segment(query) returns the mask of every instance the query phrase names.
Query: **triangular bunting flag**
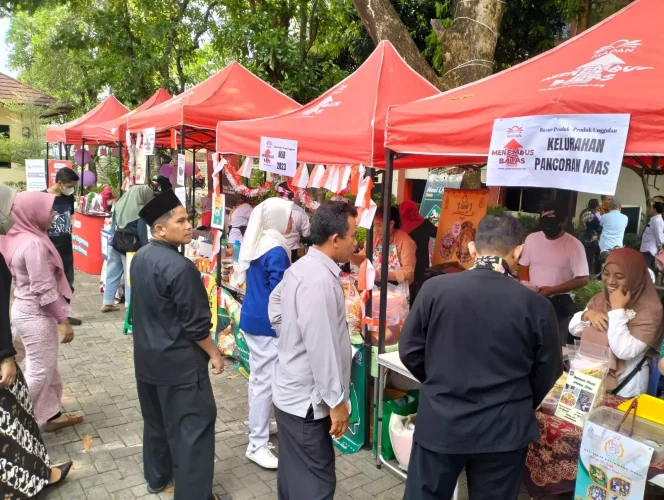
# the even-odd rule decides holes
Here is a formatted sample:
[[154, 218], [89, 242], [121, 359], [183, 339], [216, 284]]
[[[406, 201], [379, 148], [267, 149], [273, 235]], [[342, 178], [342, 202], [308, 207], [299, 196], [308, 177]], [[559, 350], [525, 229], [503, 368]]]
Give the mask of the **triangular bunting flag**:
[[349, 182], [352, 171], [352, 168], [349, 164], [341, 169], [340, 178], [340, 183], [337, 192], [340, 192], [344, 190], [348, 187]]
[[302, 189], [306, 188], [309, 182], [309, 174], [308, 169], [306, 163], [300, 163], [292, 182], [292, 185], [297, 188], [302, 188]]
[[355, 205], [357, 207], [369, 208], [371, 200], [371, 193], [374, 186], [373, 180], [369, 175], [360, 181], [356, 200]]
[[243, 163], [239, 173], [242, 177], [249, 178], [251, 177], [253, 169], [254, 163], [254, 159], [251, 157], [246, 157]]
[[336, 193], [339, 181], [339, 165], [328, 166], [327, 173], [327, 177], [324, 185], [325, 189]]
[[314, 169], [310, 177], [307, 187], [310, 188], [314, 187], [317, 188], [321, 188], [324, 182], [323, 176], [324, 178], [326, 170], [323, 164], [318, 164]]

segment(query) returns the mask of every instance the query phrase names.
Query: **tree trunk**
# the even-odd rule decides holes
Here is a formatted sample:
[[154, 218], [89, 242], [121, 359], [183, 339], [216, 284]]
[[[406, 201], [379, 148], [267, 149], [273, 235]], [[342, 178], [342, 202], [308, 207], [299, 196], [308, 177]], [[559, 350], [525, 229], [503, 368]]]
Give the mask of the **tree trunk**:
[[389, 40], [395, 47], [399, 53], [411, 67], [436, 86], [442, 89], [440, 79], [421, 53], [411, 36], [407, 28], [402, 22], [398, 14], [389, 0], [353, 0], [354, 5], [368, 32], [376, 45], [383, 40]]

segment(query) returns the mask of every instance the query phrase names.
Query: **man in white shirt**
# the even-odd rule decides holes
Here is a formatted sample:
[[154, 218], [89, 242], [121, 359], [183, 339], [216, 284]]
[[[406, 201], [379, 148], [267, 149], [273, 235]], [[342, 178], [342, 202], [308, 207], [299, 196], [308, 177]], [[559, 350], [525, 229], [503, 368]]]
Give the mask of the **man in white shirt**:
[[228, 243], [232, 244], [236, 241], [242, 242], [245, 231], [250, 217], [254, 207], [249, 203], [245, 197], [241, 196], [238, 204], [234, 207], [229, 216]]
[[610, 211], [602, 216], [601, 223], [602, 229], [599, 242], [600, 252], [610, 251], [616, 248], [624, 246], [624, 235], [628, 222], [628, 217], [621, 213], [621, 203], [617, 198], [613, 197], [608, 205]]
[[652, 216], [645, 229], [642, 236], [642, 241], [640, 250], [646, 260], [648, 267], [653, 270], [656, 270], [655, 263], [655, 257], [664, 243], [664, 220], [662, 216], [664, 212], [664, 203], [658, 202], [654, 202], [652, 210]]
[[[298, 252], [302, 238], [308, 238], [310, 235], [311, 227], [309, 217], [303, 208], [295, 201], [292, 206], [291, 217], [293, 220], [292, 228], [290, 233], [286, 235], [286, 242], [291, 251], [291, 263], [298, 261]], [[287, 183], [283, 182], [277, 186], [277, 193], [283, 198], [293, 202], [294, 194], [288, 187]]]

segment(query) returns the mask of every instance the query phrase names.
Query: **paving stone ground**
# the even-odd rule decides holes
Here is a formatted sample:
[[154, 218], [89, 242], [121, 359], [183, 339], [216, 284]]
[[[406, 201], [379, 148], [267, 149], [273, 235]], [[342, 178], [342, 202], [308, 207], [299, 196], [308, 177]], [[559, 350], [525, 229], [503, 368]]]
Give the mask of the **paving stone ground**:
[[[92, 500], [171, 499], [173, 494], [148, 495], [143, 475], [142, 452], [142, 438], [143, 424], [134, 375], [131, 337], [121, 335], [125, 311], [105, 314], [99, 312], [102, 298], [97, 277], [76, 273], [75, 316], [83, 320], [83, 325], [75, 328], [74, 342], [60, 347], [59, 365], [64, 384], [63, 405], [65, 411], [82, 414], [85, 421], [75, 427], [44, 435], [51, 460], [56, 464], [69, 460], [73, 461], [73, 468], [66, 482], [41, 497], [51, 500]], [[276, 473], [262, 469], [245, 458], [248, 435], [247, 381], [228, 368], [224, 374], [211, 378], [218, 409], [216, 428], [216, 449], [214, 491], [218, 493], [230, 492], [235, 500], [259, 499], [268, 500], [276, 499]], [[385, 471], [376, 468], [370, 451], [363, 450], [353, 455], [338, 455], [336, 460], [337, 488], [335, 499], [362, 499], [401, 500], [404, 488], [403, 482]], [[92, 439], [90, 451], [86, 451], [83, 440], [87, 435]], [[462, 500], [467, 498], [465, 483], [461, 493]], [[272, 438], [278, 450], [278, 435]], [[523, 493], [521, 500], [530, 498]]]

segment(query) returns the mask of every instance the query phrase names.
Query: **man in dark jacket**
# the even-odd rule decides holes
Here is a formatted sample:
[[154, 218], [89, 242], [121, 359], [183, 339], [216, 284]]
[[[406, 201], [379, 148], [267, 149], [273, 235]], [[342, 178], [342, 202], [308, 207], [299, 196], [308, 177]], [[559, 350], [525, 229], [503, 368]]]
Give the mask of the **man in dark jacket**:
[[561, 352], [558, 340], [556, 314], [550, 301], [520, 284], [512, 275], [523, 247], [526, 232], [515, 218], [505, 213], [485, 216], [479, 225], [474, 242], [469, 244], [470, 253], [478, 259], [470, 271], [436, 277], [425, 282], [403, 327], [399, 349], [401, 361], [422, 384], [414, 442], [409, 466], [405, 500], [444, 500], [452, 497], [459, 474], [466, 468], [470, 500], [515, 500], [518, 496], [528, 445], [539, 438], [539, 429], [534, 412], [562, 372]]

